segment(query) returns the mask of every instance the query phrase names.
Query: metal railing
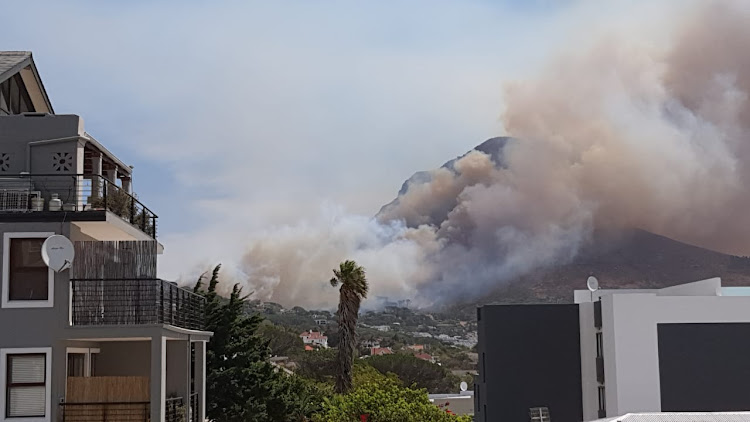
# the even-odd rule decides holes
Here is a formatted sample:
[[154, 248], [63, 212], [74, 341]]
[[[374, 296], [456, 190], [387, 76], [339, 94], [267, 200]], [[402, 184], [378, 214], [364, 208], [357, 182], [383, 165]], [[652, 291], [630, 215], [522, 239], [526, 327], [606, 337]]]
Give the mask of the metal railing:
[[71, 279], [71, 322], [73, 326], [126, 325], [167, 324], [187, 329], [202, 330], [204, 326], [205, 298], [173, 283], [158, 279]]
[[105, 422], [147, 422], [150, 418], [150, 402], [121, 402], [117, 403], [61, 403], [61, 418], [63, 422], [93, 422], [98, 421]]
[[22, 174], [18, 175], [0, 177], [0, 213], [35, 212], [51, 211], [49, 202], [55, 194], [62, 202], [62, 211], [74, 212], [85, 211], [107, 210], [117, 215], [150, 236], [156, 238], [158, 216], [135, 197], [103, 176], [91, 174]]
[[191, 393], [190, 397], [189, 420], [191, 422], [199, 422], [200, 412], [200, 397], [198, 393]]
[[186, 411], [184, 401], [182, 397], [175, 397], [166, 399], [165, 404], [165, 422], [187, 422]]

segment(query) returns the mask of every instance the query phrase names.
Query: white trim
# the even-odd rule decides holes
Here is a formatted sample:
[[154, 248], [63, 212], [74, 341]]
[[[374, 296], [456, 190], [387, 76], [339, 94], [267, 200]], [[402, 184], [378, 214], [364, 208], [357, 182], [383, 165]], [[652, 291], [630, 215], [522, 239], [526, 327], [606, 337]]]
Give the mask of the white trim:
[[[0, 398], [0, 421], [29, 422], [47, 422], [51, 421], [51, 406], [52, 362], [51, 358], [52, 352], [52, 347], [43, 347], [41, 348], [8, 348], [0, 349], [0, 383], [2, 383]], [[15, 354], [45, 354], [45, 400], [46, 404], [45, 411], [45, 417], [22, 417], [6, 418], [7, 383], [6, 381], [7, 367], [7, 355], [13, 355]]]
[[55, 273], [52, 269], [48, 269], [48, 299], [43, 301], [23, 301], [9, 300], [9, 282], [10, 248], [10, 239], [17, 238], [46, 238], [55, 234], [54, 232], [9, 232], [4, 233], [2, 259], [3, 266], [2, 271], [2, 297], [1, 308], [46, 308], [54, 306], [54, 287]]

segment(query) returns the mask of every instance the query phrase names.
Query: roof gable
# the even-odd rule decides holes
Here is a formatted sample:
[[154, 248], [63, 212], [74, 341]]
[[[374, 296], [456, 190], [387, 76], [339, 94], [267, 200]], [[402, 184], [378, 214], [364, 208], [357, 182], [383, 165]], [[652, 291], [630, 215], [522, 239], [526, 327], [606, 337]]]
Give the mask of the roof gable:
[[52, 106], [37, 70], [31, 52], [25, 51], [0, 51], [0, 84], [15, 75], [19, 73], [33, 104], [35, 110], [38, 112], [54, 113]]

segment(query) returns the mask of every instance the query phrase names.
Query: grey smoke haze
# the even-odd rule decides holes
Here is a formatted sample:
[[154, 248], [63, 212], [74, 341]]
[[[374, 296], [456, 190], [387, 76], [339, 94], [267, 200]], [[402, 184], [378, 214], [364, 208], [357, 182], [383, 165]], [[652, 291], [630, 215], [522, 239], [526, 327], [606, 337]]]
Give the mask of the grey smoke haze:
[[301, 223], [254, 234], [240, 268], [258, 298], [313, 307], [332, 305], [337, 296], [326, 283], [332, 268], [343, 259], [352, 258], [366, 266], [373, 296], [409, 297], [424, 305], [477, 296], [492, 287], [535, 269], [571, 260], [597, 227], [638, 227], [694, 244], [736, 254], [750, 254], [750, 170], [749, 166], [750, 84], [750, 30], [748, 9], [738, 3], [704, 3], [698, 8], [683, 11], [668, 42], [651, 43], [614, 34], [558, 54], [538, 75], [508, 84], [504, 97], [505, 109], [501, 118], [511, 141], [500, 145], [501, 164], [484, 152], [473, 151], [455, 161], [451, 167], [433, 170], [414, 179], [376, 218], [348, 215], [332, 206]]

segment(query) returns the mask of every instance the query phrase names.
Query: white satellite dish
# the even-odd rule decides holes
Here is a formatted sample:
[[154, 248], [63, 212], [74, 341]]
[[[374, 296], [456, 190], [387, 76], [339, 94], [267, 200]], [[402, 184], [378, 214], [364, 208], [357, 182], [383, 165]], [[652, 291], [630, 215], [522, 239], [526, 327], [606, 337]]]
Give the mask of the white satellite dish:
[[464, 381], [463, 380], [460, 384], [460, 389], [462, 392], [467, 391], [468, 387], [468, 384]]
[[599, 283], [596, 277], [592, 276], [589, 276], [586, 283], [587, 284], [587, 288], [592, 292], [598, 291], [599, 287]]
[[47, 238], [42, 245], [42, 257], [45, 264], [56, 272], [60, 272], [71, 267], [75, 255], [73, 243], [63, 235], [54, 235]]

